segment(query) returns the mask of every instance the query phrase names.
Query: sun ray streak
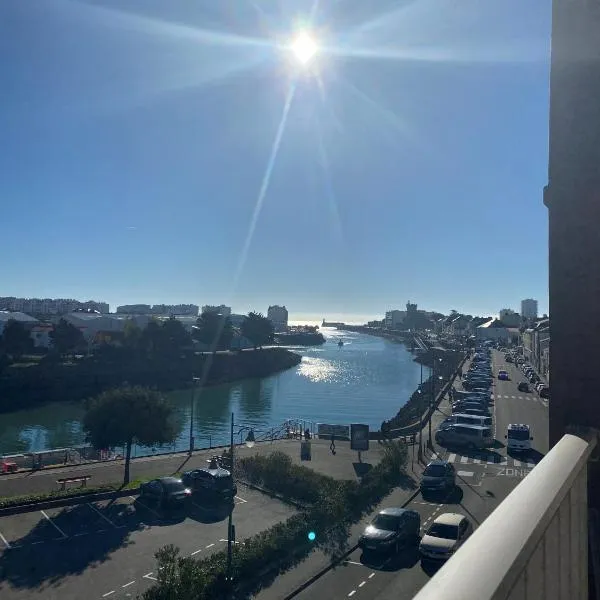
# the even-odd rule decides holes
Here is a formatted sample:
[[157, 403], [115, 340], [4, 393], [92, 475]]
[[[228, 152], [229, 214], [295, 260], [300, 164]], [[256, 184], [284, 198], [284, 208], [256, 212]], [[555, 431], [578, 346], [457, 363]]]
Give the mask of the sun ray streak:
[[119, 9], [85, 4], [71, 0], [67, 3], [74, 9], [79, 9], [80, 14], [89, 18], [93, 18], [95, 22], [104, 21], [105, 26], [120, 27], [150, 35], [168, 37], [181, 41], [185, 40], [215, 46], [255, 46], [272, 49], [273, 45], [269, 39], [253, 38], [229, 33], [225, 33], [215, 30], [198, 28], [180, 23], [165, 21], [157, 18], [136, 14]]
[[320, 126], [316, 125], [319, 156], [319, 161], [323, 171], [323, 175], [328, 203], [331, 216], [334, 233], [337, 242], [343, 246], [344, 239], [338, 205], [330, 174], [329, 162]]
[[231, 297], [235, 292], [239, 279], [245, 266], [249, 250], [258, 220], [268, 189], [271, 176], [279, 149], [296, 88], [296, 81], [293, 81], [290, 85], [283, 109], [282, 114], [272, 147], [266, 169], [261, 184], [247, 233], [234, 276], [232, 286]]

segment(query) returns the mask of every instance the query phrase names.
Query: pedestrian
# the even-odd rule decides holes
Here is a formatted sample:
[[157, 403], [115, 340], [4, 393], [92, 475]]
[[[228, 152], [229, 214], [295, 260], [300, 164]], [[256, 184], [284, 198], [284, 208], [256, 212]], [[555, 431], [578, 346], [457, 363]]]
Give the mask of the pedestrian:
[[333, 433], [331, 436], [330, 450], [333, 456], [334, 455], [336, 454], [335, 443], [335, 437]]

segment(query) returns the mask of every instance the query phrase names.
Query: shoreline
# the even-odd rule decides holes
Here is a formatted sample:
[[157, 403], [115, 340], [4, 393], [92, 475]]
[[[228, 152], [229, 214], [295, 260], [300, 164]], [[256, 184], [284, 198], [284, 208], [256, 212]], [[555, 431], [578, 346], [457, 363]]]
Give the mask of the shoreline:
[[173, 359], [122, 362], [122, 357], [102, 362], [91, 359], [75, 365], [61, 364], [50, 366], [37, 365], [24, 369], [16, 369], [0, 376], [0, 414], [6, 414], [59, 402], [81, 402], [104, 391], [125, 384], [146, 386], [165, 392], [192, 387], [193, 377], [202, 377], [201, 387], [210, 387], [251, 379], [260, 379], [271, 376], [300, 364], [303, 356], [284, 348], [271, 347], [262, 349], [223, 353], [195, 355]]

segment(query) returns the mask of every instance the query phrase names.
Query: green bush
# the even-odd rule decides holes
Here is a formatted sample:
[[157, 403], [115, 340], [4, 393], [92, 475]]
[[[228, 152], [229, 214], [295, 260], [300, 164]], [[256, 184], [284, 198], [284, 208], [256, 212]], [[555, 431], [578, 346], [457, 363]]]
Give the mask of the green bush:
[[[233, 581], [243, 584], [243, 588], [235, 586], [233, 597], [244, 597], [262, 587], [276, 575], [290, 568], [307, 556], [315, 546], [330, 555], [337, 555], [347, 548], [350, 524], [356, 522], [382, 500], [398, 482], [406, 462], [407, 453], [406, 446], [399, 442], [385, 442], [383, 460], [358, 483], [354, 481], [340, 481], [315, 473], [305, 467], [293, 465], [288, 456], [276, 451], [267, 457], [257, 455], [239, 460], [236, 468], [250, 481], [261, 484], [273, 491], [294, 499], [311, 500], [309, 506], [283, 523], [278, 524], [245, 540], [243, 544], [236, 544], [233, 549], [232, 568]], [[144, 600], [205, 600], [229, 597], [225, 580], [227, 552], [220, 552], [201, 560], [181, 557], [175, 547], [165, 547], [156, 554], [159, 574], [157, 584], [143, 594]], [[310, 531], [317, 533], [314, 544], [307, 539]]]

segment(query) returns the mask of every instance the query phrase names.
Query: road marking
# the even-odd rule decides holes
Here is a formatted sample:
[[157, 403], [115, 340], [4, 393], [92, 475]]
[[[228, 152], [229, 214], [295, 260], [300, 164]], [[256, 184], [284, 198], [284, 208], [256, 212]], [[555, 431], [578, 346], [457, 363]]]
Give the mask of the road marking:
[[113, 590], [104, 594], [103, 595], [102, 597], [104, 598], [109, 596], [115, 593], [115, 591]]
[[157, 578], [155, 577], [153, 577], [153, 572], [149, 572], [142, 577], [145, 578], [150, 579], [156, 581], [157, 581]]
[[199, 549], [197, 550], [193, 552], [192, 552], [190, 556], [193, 556], [201, 552], [202, 550], [203, 549]]
[[43, 515], [59, 532], [63, 537], [64, 538], [68, 538], [68, 537], [50, 518], [45, 512], [46, 511], [42, 510], [40, 511]]
[[475, 458], [473, 460], [474, 464], [481, 464], [481, 459]]
[[456, 454], [452, 453], [451, 455], [450, 453], [447, 459], [447, 462], [454, 462], [456, 458]]
[[94, 506], [90, 503], [87, 503], [88, 507], [94, 511], [103, 519], [107, 522], [113, 527], [117, 527], [113, 522], [104, 515]]
[[212, 543], [208, 545], [207, 544], [206, 549], [213, 547], [214, 545], [215, 547], [215, 543]]
[[347, 560], [343, 562], [346, 562], [344, 563], [360, 566], [365, 566], [362, 563], [354, 561], [348, 560]]
[[474, 476], [474, 472], [470, 471], [458, 471], [457, 474], [460, 477], [472, 477]]
[[356, 592], [356, 590], [352, 590], [348, 595], [348, 597], [352, 597]]
[[129, 496], [130, 499], [134, 500], [134, 502], [138, 502], [141, 506], [153, 513], [158, 519], [161, 519], [161, 515], [156, 511], [142, 502], [137, 498], [133, 496]]
[[135, 580], [134, 580], [122, 586], [122, 588], [125, 588], [130, 586], [134, 584], [135, 582]]
[[80, 532], [75, 534], [74, 533], [73, 537], [78, 537], [83, 536], [88, 534], [90, 532]]
[[11, 545], [10, 544], [7, 540], [0, 531], [0, 538], [3, 542], [5, 545], [7, 549], [11, 549]]
[[374, 577], [375, 573], [373, 572], [367, 577], [370, 579]]
[[518, 467], [522, 466], [522, 465], [521, 461], [517, 460], [518, 459], [513, 459], [513, 465], [514, 467]]
[[247, 503], [248, 501], [238, 496], [235, 496], [235, 498], [239, 500], [239, 501], [243, 503]]
[[363, 587], [366, 583], [366, 581], [362, 581], [359, 585], [358, 587], [360, 588]]
[[469, 457], [467, 456], [461, 456], [461, 458], [460, 462], [464, 464], [465, 462], [466, 464], [469, 460]]

